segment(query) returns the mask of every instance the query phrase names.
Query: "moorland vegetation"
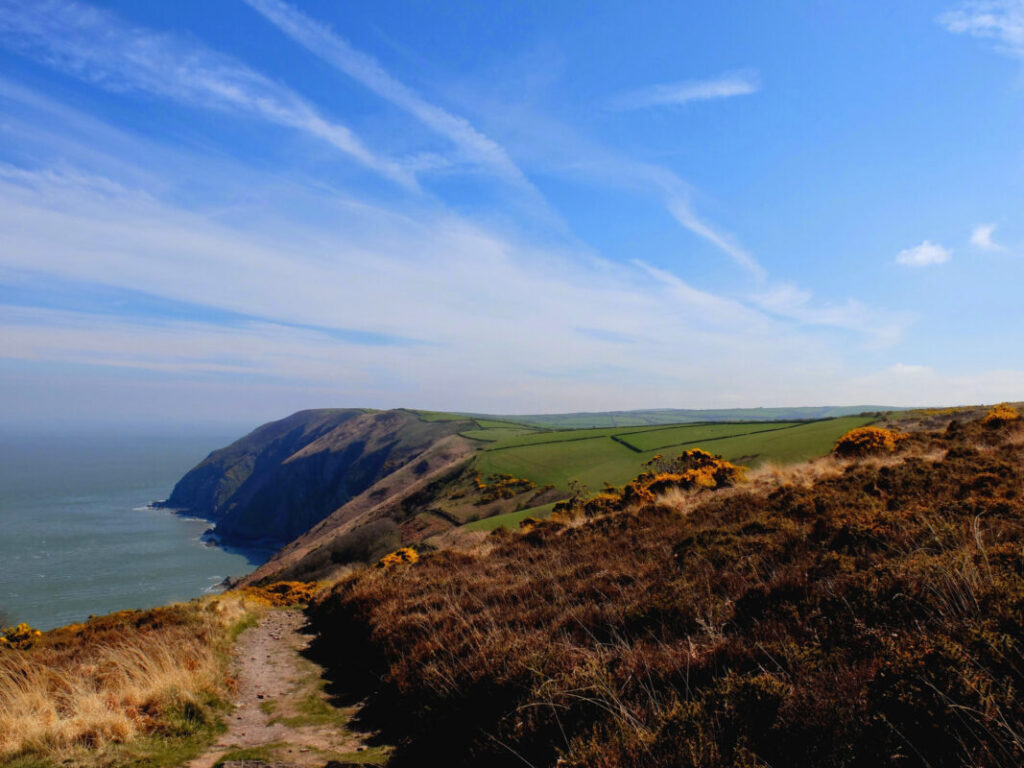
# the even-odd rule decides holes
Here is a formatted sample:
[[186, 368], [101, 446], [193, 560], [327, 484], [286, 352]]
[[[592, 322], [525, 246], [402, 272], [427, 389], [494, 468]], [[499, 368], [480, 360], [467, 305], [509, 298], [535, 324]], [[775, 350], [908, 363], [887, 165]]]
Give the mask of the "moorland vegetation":
[[1024, 437], [1017, 418], [954, 420], [940, 431], [850, 436], [831, 457], [789, 469], [764, 468], [724, 483], [661, 487], [652, 499], [641, 492], [659, 472], [638, 480], [637, 493], [612, 488], [565, 506], [547, 521], [528, 521], [523, 532], [494, 531], [477, 550], [431, 552], [414, 564], [361, 572], [338, 583], [311, 608], [322, 656], [333, 663], [340, 686], [368, 700], [362, 718], [400, 744], [392, 765], [413, 764], [424, 755], [443, 754], [450, 765], [623, 766], [1012, 766], [1024, 761], [1024, 496]]

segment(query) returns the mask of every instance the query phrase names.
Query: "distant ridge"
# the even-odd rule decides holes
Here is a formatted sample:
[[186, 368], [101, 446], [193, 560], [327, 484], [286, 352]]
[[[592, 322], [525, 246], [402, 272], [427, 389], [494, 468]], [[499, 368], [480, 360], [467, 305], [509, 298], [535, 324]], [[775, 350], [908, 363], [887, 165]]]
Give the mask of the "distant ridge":
[[546, 428], [560, 429], [640, 426], [700, 422], [817, 420], [869, 413], [877, 413], [906, 410], [898, 407], [874, 405], [855, 405], [851, 406], [778, 407], [737, 408], [731, 409], [646, 409], [638, 410], [521, 415], [465, 414], [469, 416], [493, 419]]

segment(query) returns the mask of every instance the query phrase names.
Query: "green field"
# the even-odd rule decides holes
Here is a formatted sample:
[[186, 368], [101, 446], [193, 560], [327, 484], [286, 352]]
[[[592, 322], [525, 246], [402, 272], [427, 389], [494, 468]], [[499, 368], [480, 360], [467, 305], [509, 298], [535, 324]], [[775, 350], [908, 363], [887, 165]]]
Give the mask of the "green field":
[[851, 429], [869, 424], [876, 420], [872, 417], [855, 416], [808, 423], [788, 429], [723, 439], [709, 443], [707, 449], [728, 459], [755, 466], [766, 461], [790, 463], [811, 459], [826, 455], [840, 436]]
[[612, 440], [609, 435], [595, 438], [519, 446], [501, 450], [484, 450], [477, 456], [477, 469], [485, 476], [492, 474], [506, 474], [528, 478], [540, 486], [550, 484], [565, 490], [572, 480], [578, 480], [593, 488], [600, 488], [604, 480], [619, 485], [633, 478], [642, 468], [642, 463], [650, 456], [638, 453]]
[[466, 430], [458, 433], [465, 437], [489, 443], [502, 442], [524, 435], [535, 434], [535, 430], [529, 428], [519, 427], [502, 427], [498, 428], [487, 428]]
[[493, 428], [524, 427], [527, 429], [535, 429], [532, 427], [526, 427], [525, 425], [512, 421], [506, 421], [482, 418], [475, 418], [474, 421], [479, 427], [484, 429]]
[[472, 421], [471, 417], [456, 413], [420, 410], [410, 410], [410, 412], [415, 414], [420, 420], [427, 422], [469, 421]]
[[485, 450], [504, 450], [514, 447], [555, 443], [561, 443], [587, 440], [597, 438], [608, 438], [622, 434], [633, 434], [639, 431], [656, 430], [661, 430], [665, 427], [656, 426], [639, 428], [634, 426], [625, 428], [621, 427], [586, 429], [575, 429], [552, 431], [542, 431], [534, 430], [521, 436], [501, 441], [495, 445], [489, 447]]
[[554, 503], [495, 516], [472, 522], [461, 527], [468, 531], [491, 531], [501, 527], [514, 529], [518, 528], [521, 521], [528, 517], [539, 519], [543, 519], [549, 516], [553, 511]]
[[[856, 416], [812, 422], [788, 423], [771, 422], [680, 425], [665, 427], [570, 430], [500, 437], [482, 449], [476, 458], [476, 467], [482, 475], [505, 474], [528, 478], [540, 485], [550, 484], [564, 491], [574, 479], [596, 491], [606, 482], [619, 486], [634, 478], [643, 468], [643, 463], [660, 452], [668, 456], [686, 449], [700, 447], [731, 460], [754, 466], [766, 461], [793, 462], [825, 455], [838, 437], [850, 429], [870, 423], [873, 417]], [[480, 430], [481, 439], [486, 439], [487, 430]]]
[[616, 436], [620, 442], [626, 443], [639, 451], [656, 451], [679, 446], [685, 446], [732, 436], [751, 434], [796, 427], [800, 423], [792, 422], [757, 422], [753, 423], [733, 423], [698, 425], [687, 425], [665, 428], [648, 429], [634, 433], [619, 431]]

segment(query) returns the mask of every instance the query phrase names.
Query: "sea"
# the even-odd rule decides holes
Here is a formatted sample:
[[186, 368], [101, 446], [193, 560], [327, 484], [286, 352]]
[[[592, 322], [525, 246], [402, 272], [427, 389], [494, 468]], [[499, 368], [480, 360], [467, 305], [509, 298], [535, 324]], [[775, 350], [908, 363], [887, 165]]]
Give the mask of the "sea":
[[208, 435], [20, 434], [0, 433], [0, 621], [3, 627], [23, 621], [45, 630], [116, 610], [149, 607], [194, 598], [218, 589], [225, 578], [245, 574], [269, 558], [270, 551], [232, 550], [209, 546], [200, 539], [211, 523], [149, 506], [153, 501], [166, 499], [178, 479], [213, 450], [232, 442], [238, 435]]

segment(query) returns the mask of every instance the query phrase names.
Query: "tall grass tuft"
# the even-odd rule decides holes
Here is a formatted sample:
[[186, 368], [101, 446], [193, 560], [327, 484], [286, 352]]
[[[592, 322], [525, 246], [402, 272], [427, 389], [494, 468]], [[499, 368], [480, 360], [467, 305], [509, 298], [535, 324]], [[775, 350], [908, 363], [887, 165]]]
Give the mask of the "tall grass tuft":
[[27, 650], [0, 649], [0, 761], [18, 755], [33, 755], [59, 762], [79, 749], [98, 750], [112, 743], [124, 743], [148, 734], [182, 736], [210, 723], [214, 715], [209, 706], [225, 693], [225, 654], [232, 626], [245, 619], [255, 608], [242, 597], [230, 595], [145, 611], [124, 611], [44, 633]]

